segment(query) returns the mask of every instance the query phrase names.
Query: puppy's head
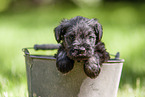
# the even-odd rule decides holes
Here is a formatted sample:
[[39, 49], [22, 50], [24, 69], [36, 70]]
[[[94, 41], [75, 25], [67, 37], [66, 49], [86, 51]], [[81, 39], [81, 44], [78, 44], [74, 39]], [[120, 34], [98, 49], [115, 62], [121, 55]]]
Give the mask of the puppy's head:
[[100, 25], [96, 19], [90, 19], [79, 16], [76, 17], [69, 20], [63, 20], [59, 26], [55, 28], [55, 37], [58, 43], [62, 42], [63, 46], [64, 46], [67, 53], [67, 56], [71, 58], [71, 59], [78, 60], [86, 60], [94, 54], [94, 48], [96, 43], [101, 40], [102, 36], [102, 28], [101, 23]]

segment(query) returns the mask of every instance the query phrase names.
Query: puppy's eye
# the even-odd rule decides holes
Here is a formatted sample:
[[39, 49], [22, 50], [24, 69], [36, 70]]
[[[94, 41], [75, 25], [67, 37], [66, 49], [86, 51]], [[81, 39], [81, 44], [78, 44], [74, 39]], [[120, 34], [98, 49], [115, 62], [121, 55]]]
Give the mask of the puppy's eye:
[[95, 38], [93, 36], [89, 36], [89, 39]]
[[74, 40], [74, 36], [70, 36], [68, 37], [70, 40]]

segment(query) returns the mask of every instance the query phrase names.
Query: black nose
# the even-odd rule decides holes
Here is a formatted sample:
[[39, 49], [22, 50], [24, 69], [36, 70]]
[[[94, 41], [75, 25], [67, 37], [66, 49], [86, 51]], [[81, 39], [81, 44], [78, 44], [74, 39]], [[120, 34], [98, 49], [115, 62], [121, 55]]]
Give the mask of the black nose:
[[79, 55], [80, 54], [84, 54], [85, 52], [85, 50], [78, 50]]
[[77, 54], [84, 54], [86, 49], [84, 47], [80, 47], [80, 48], [73, 50], [76, 51], [79, 53]]

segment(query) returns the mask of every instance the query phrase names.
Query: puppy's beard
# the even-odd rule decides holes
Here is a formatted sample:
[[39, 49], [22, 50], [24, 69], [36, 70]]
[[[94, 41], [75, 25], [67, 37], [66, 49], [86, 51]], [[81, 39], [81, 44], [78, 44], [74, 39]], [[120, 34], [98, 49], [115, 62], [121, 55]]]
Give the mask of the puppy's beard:
[[92, 50], [85, 50], [82, 54], [80, 51], [72, 49], [71, 49], [67, 51], [67, 56], [71, 59], [80, 61], [81, 60], [88, 60], [93, 54]]

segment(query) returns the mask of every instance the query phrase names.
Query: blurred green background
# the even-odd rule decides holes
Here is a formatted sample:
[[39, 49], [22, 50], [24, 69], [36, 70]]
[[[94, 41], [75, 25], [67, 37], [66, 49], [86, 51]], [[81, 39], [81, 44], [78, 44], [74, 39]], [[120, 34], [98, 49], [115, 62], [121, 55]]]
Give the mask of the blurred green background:
[[[28, 97], [25, 65], [24, 54], [22, 51], [22, 48], [29, 47], [33, 47], [34, 44], [48, 44], [52, 43], [57, 44], [54, 37], [53, 30], [59, 23], [63, 18], [69, 19], [76, 16], [82, 16], [90, 18], [97, 18], [103, 26], [103, 32], [104, 30], [103, 39], [106, 45], [107, 51], [112, 54], [116, 54], [119, 50], [122, 59], [125, 59], [122, 75], [121, 79], [118, 93], [118, 97], [145, 97], [145, 36], [145, 4], [144, 0], [0, 0], [0, 97]], [[46, 51], [40, 51], [36, 52], [32, 50], [31, 53], [44, 54], [54, 54], [54, 52]]]

